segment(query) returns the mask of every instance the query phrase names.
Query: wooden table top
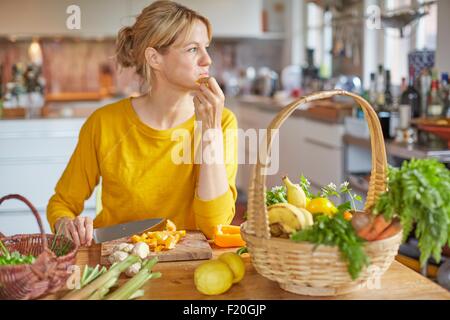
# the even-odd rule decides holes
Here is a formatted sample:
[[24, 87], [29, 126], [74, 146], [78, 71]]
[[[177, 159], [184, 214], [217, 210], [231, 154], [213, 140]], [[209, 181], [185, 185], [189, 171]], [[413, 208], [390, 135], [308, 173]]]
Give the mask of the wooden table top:
[[[194, 271], [197, 266], [202, 263], [202, 260], [193, 261], [159, 262], [152, 270], [162, 272], [162, 277], [158, 279], [152, 279], [144, 286], [145, 296], [141, 298], [151, 300], [204, 299], [211, 300], [218, 299], [239, 300], [246, 299], [279, 300], [285, 299], [296, 300], [325, 299], [329, 300], [342, 299], [378, 299], [382, 300], [393, 299], [439, 299], [450, 300], [450, 292], [425, 277], [396, 261], [395, 261], [381, 279], [380, 289], [364, 289], [348, 294], [335, 297], [314, 297], [298, 295], [282, 290], [277, 283], [269, 280], [257, 273], [251, 262], [248, 254], [244, 254], [243, 258], [246, 266], [246, 273], [244, 279], [222, 295], [208, 296], [202, 294], [196, 290], [193, 279]], [[80, 248], [77, 257], [77, 265], [82, 266], [86, 264], [94, 266], [100, 262], [100, 245], [94, 245], [89, 248]], [[236, 251], [236, 249], [221, 249], [213, 245], [213, 259], [225, 251]], [[57, 299], [61, 294], [47, 296], [43, 299]], [[120, 281], [127, 281], [126, 276]]]

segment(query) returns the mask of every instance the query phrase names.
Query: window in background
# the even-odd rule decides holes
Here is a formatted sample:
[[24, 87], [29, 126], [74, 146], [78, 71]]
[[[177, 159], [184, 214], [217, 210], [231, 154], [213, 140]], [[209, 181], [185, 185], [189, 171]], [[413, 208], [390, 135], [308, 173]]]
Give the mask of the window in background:
[[[436, 50], [437, 32], [437, 5], [428, 6], [429, 14], [423, 17], [419, 20], [411, 23], [408, 27], [404, 28], [404, 37], [401, 39], [399, 30], [393, 29], [384, 29], [384, 62], [385, 68], [391, 70], [392, 85], [400, 85], [402, 77], [408, 78], [408, 67], [407, 62], [408, 53], [415, 50], [421, 50], [425, 49]], [[385, 11], [393, 10], [403, 8], [407, 8], [414, 3], [421, 4], [428, 1], [424, 0], [385, 0]]]
[[[391, 74], [391, 81], [393, 85], [400, 85], [402, 77], [408, 78], [407, 57], [412, 48], [410, 46], [411, 41], [410, 39], [416, 27], [413, 22], [414, 25], [404, 28], [404, 38], [400, 37], [400, 32], [396, 29], [384, 29], [384, 64], [385, 70], [390, 70]], [[407, 7], [411, 4], [411, 0], [385, 0], [385, 9], [388, 11]]]
[[324, 13], [324, 18], [323, 41], [323, 49], [324, 47], [323, 56], [323, 61], [320, 70], [320, 75], [324, 78], [330, 78], [332, 75], [332, 47], [333, 43], [332, 34], [332, 14], [331, 10]]
[[[428, 49], [429, 50], [436, 50], [437, 34], [437, 5], [433, 5], [429, 7], [429, 14], [425, 16], [420, 19], [417, 26], [416, 37], [416, 41], [415, 45], [418, 50]], [[418, 0], [419, 5], [427, 1], [424, 0]]]
[[314, 3], [307, 3], [307, 38], [306, 40], [307, 48], [314, 49], [314, 64], [319, 67], [321, 77], [328, 78], [331, 76], [332, 67], [332, 58], [331, 54], [332, 44], [332, 15], [331, 11], [324, 12], [322, 8]]

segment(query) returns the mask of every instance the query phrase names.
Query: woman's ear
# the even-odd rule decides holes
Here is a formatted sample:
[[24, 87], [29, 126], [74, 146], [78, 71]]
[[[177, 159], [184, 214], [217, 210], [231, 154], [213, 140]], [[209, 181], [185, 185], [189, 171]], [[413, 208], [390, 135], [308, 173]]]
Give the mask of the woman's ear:
[[159, 70], [161, 67], [161, 63], [162, 61], [160, 53], [152, 47], [147, 47], [145, 50], [145, 58], [147, 63], [152, 69]]

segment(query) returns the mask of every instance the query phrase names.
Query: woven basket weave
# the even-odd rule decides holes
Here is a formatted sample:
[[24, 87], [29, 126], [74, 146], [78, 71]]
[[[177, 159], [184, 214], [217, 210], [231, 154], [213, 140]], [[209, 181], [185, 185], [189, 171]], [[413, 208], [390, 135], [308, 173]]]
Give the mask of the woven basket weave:
[[336, 95], [342, 95], [352, 97], [362, 107], [369, 126], [371, 139], [372, 161], [372, 169], [364, 212], [370, 212], [378, 197], [381, 193], [386, 191], [386, 184], [387, 164], [385, 147], [380, 123], [374, 110], [366, 100], [355, 94], [341, 90], [335, 90], [315, 93], [301, 98], [284, 107], [271, 122], [267, 131], [267, 138], [261, 145], [268, 153], [258, 153], [258, 160], [253, 170], [248, 193], [247, 221], [241, 226], [241, 232], [246, 243], [253, 264], [258, 273], [271, 280], [278, 282], [281, 288], [294, 293], [315, 296], [330, 296], [348, 293], [366, 287], [376, 286], [381, 275], [388, 269], [395, 257], [402, 239], [402, 232], [383, 240], [365, 243], [365, 251], [370, 260], [370, 265], [362, 271], [357, 279], [353, 281], [348, 272], [346, 262], [342, 260], [338, 248], [329, 246], [317, 246], [307, 242], [297, 243], [287, 239], [271, 237], [268, 220], [267, 208], [265, 203], [266, 183], [264, 164], [270, 155], [272, 139], [276, 132], [287, 118], [298, 108], [307, 109], [306, 103], [318, 100], [330, 98]]
[[62, 241], [68, 247], [68, 251], [66, 255], [57, 257], [48, 247], [48, 242], [53, 242], [55, 235], [45, 234], [40, 216], [32, 204], [25, 198], [19, 195], [12, 194], [0, 198], [0, 204], [4, 201], [10, 199], [17, 199], [26, 203], [33, 213], [39, 225], [40, 234], [30, 234], [16, 235], [9, 237], [2, 237], [0, 234], [0, 239], [10, 252], [16, 251], [26, 255], [32, 254], [37, 258], [33, 264], [28, 264], [5, 266], [0, 266], [0, 299], [20, 300], [33, 299], [37, 298], [45, 294], [54, 293], [64, 286], [69, 276], [68, 267], [75, 264], [77, 249], [76, 245], [70, 240], [62, 236], [58, 236], [55, 242], [55, 247], [62, 245]]

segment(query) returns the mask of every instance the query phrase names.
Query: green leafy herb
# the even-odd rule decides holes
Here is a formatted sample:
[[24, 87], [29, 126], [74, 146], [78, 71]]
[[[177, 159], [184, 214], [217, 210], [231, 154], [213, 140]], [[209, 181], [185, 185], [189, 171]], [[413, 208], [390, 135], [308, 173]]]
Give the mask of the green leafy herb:
[[266, 205], [268, 206], [279, 203], [286, 203], [287, 201], [286, 188], [283, 186], [276, 186], [271, 189], [271, 190], [266, 192]]
[[369, 260], [363, 249], [363, 245], [364, 241], [358, 237], [350, 222], [344, 219], [343, 213], [350, 204], [348, 202], [344, 205], [340, 206], [340, 210], [333, 218], [326, 215], [316, 215], [314, 225], [310, 228], [299, 231], [291, 235], [291, 240], [298, 242], [307, 241], [318, 245], [337, 246], [340, 250], [342, 259], [347, 260], [348, 271], [354, 281], [357, 278], [364, 267], [369, 265]]
[[[54, 237], [51, 245], [50, 250], [54, 252], [56, 256], [63, 256], [67, 254], [68, 253], [71, 246], [71, 241], [68, 237], [64, 235], [64, 231], [62, 229], [62, 224], [60, 224]], [[57, 239], [61, 239], [58, 243]]]
[[383, 214], [387, 220], [399, 216], [402, 225], [404, 240], [408, 237], [415, 223], [416, 224], [415, 235], [418, 240], [418, 245], [421, 253], [420, 262], [422, 267], [431, 255], [436, 261], [440, 261], [442, 248], [447, 242], [450, 246], [450, 171], [441, 163], [434, 159], [414, 159], [404, 162], [400, 168], [390, 167], [388, 173], [388, 192], [381, 194], [374, 208], [374, 214]]
[[320, 196], [328, 198], [332, 196], [337, 196], [335, 197], [341, 198], [342, 193], [343, 194], [347, 194], [350, 200], [351, 205], [350, 206], [347, 210], [351, 210], [352, 209], [356, 211], [355, 199], [357, 201], [361, 201], [362, 197], [358, 194], [352, 193], [352, 189], [349, 186], [349, 182], [345, 181], [340, 186], [338, 190], [337, 187], [334, 183], [331, 183], [325, 187], [322, 187], [321, 191]]
[[311, 185], [307, 178], [302, 174], [300, 178], [300, 182], [299, 184], [305, 193], [305, 195], [309, 198], [314, 198], [314, 196], [311, 192], [310, 189], [310, 185]]

